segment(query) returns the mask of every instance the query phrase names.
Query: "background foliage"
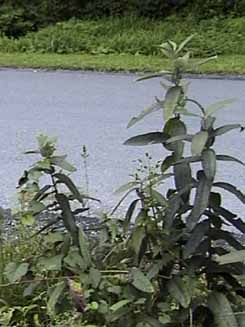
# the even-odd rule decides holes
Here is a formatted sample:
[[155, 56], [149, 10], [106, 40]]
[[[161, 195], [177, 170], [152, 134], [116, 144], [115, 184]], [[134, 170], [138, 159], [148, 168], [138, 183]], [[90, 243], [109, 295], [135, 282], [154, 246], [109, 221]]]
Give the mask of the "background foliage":
[[36, 0], [30, 1], [26, 0], [22, 1], [18, 0], [2, 0], [0, 3], [0, 30], [7, 35], [17, 37], [26, 33], [27, 31], [36, 30], [41, 27], [72, 18], [96, 17], [129, 15], [133, 15], [154, 18], [162, 18], [174, 14], [181, 16], [186, 16], [190, 14], [197, 19], [202, 18], [210, 18], [216, 16], [225, 16], [230, 15], [238, 17], [243, 16], [245, 12], [245, 0], [219, 0], [215, 1], [211, 0], [204, 1], [200, 0], [148, 0], [144, 1], [136, 0], [94, 0], [90, 1], [86, 0]]

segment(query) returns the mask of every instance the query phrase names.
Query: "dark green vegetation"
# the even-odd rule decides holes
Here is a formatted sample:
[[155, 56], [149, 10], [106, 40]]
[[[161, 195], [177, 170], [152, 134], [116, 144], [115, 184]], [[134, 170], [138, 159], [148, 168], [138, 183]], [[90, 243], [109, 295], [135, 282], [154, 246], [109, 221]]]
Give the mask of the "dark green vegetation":
[[162, 21], [154, 21], [145, 18], [126, 17], [122, 18], [114, 18], [95, 20], [86, 20], [80, 21], [72, 20], [68, 22], [58, 24], [42, 29], [38, 32], [29, 34], [16, 40], [11, 40], [5, 37], [0, 38], [0, 46], [1, 52], [20, 52], [63, 53], [112, 54], [130, 54], [135, 55], [139, 54], [150, 55], [155, 55], [159, 54], [159, 45], [163, 39], [172, 39], [176, 42], [180, 42], [184, 38], [191, 34], [196, 34], [195, 39], [195, 47], [192, 41], [188, 46], [194, 56], [202, 57], [215, 54], [228, 55], [234, 54], [239, 55], [245, 55], [245, 18], [226, 18], [222, 19], [214, 18], [197, 22], [191, 17], [184, 19], [176, 17], [170, 17]]
[[191, 15], [197, 19], [226, 16], [240, 17], [245, 14], [245, 0], [216, 0], [218, 1], [208, 0], [204, 1], [200, 0], [149, 0], [145, 1], [137, 0], [61, 0], [1, 0], [0, 5], [0, 30], [7, 35], [17, 37], [24, 34], [28, 31], [34, 30], [35, 31], [41, 27], [53, 24], [59, 21], [64, 21], [73, 17], [79, 18], [90, 17], [100, 17], [132, 15], [137, 16], [155, 18], [163, 18], [175, 14], [181, 17]]
[[190, 17], [184, 19], [172, 16], [167, 18], [163, 21], [154, 21], [148, 18], [131, 17], [99, 19], [95, 20], [72, 20], [41, 29], [37, 32], [31, 32], [18, 39], [10, 39], [5, 36], [0, 37], [0, 66], [11, 67], [56, 68], [79, 69], [142, 71], [156, 71], [168, 64], [168, 60], [164, 60], [160, 57], [159, 45], [162, 39], [172, 39], [177, 43], [188, 36], [190, 32], [195, 34], [195, 45], [192, 41], [187, 45], [194, 58], [202, 58], [206, 56], [219, 55], [219, 60], [208, 63], [200, 72], [233, 73], [241, 74], [245, 72], [245, 18], [214, 18], [198, 21]]
[[[128, 127], [132, 127], [146, 116], [156, 111], [162, 111], [163, 123], [161, 132], [152, 131], [130, 138], [124, 145], [159, 144], [159, 152], [164, 147], [169, 154], [153, 167], [142, 164], [132, 180], [120, 188], [118, 192], [126, 193], [122, 200], [130, 193], [136, 195], [124, 216], [115, 217], [118, 204], [113, 211], [114, 218], [107, 213], [95, 228], [96, 236], [86, 235], [85, 231], [77, 222], [77, 217], [86, 215], [88, 201], [99, 201], [80, 192], [72, 181], [70, 174], [76, 169], [63, 156], [57, 155], [54, 140], [42, 135], [38, 137], [38, 149], [26, 153], [39, 157], [30, 169], [26, 170], [19, 181], [19, 191], [22, 196], [21, 209], [16, 217], [20, 232], [19, 236], [11, 242], [2, 238], [0, 263], [2, 268], [0, 291], [0, 321], [3, 326], [57, 326], [118, 327], [122, 326], [153, 327], [244, 327], [244, 269], [245, 247], [226, 227], [231, 225], [237, 232], [244, 233], [245, 225], [241, 218], [229, 211], [223, 200], [223, 191], [229, 192], [245, 204], [245, 195], [234, 186], [226, 182], [216, 180], [216, 163], [226, 161], [233, 165], [245, 165], [240, 160], [213, 149], [217, 139], [235, 130], [243, 131], [244, 127], [239, 124], [216, 126], [215, 112], [231, 104], [235, 99], [224, 100], [204, 108], [195, 98], [190, 98], [188, 94], [188, 84], [183, 78], [183, 73], [212, 60], [190, 61], [190, 54], [186, 49], [192, 37], [177, 45], [172, 40], [162, 44], [160, 50], [170, 63], [168, 69], [140, 79], [161, 78], [164, 96], [156, 99], [152, 106], [144, 110], [130, 120]], [[184, 118], [190, 114], [200, 121], [200, 128], [191, 135]], [[51, 216], [47, 224], [34, 233], [40, 213]], [[173, 179], [173, 188], [169, 189], [163, 183], [168, 179]], [[197, 174], [193, 170], [193, 164], [198, 165]]]

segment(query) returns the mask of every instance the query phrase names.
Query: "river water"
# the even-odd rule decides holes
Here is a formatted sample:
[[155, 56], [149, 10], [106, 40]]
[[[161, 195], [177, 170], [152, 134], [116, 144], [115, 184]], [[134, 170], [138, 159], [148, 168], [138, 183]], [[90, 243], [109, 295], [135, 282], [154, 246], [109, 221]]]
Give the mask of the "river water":
[[[151, 104], [156, 96], [161, 97], [163, 91], [157, 79], [136, 83], [136, 74], [124, 74], [60, 71], [51, 72], [27, 70], [2, 69], [0, 73], [0, 173], [0, 205], [5, 207], [16, 206], [16, 188], [17, 181], [24, 169], [30, 165], [35, 158], [23, 154], [24, 150], [36, 148], [36, 134], [43, 133], [57, 137], [59, 153], [67, 153], [71, 161], [78, 167], [78, 171], [74, 175], [75, 181], [84, 188], [85, 182], [84, 173], [82, 169], [83, 162], [81, 158], [82, 145], [86, 145], [89, 153], [88, 164], [89, 190], [92, 195], [101, 199], [102, 203], [100, 210], [107, 210], [112, 208], [118, 200], [118, 196], [114, 195], [113, 191], [130, 179], [129, 174], [134, 173], [137, 166], [134, 160], [143, 158], [145, 152], [149, 152], [155, 160], [161, 159], [165, 154], [162, 146], [156, 145], [144, 147], [128, 147], [123, 145], [124, 141], [131, 136], [142, 133], [161, 129], [161, 113], [156, 113], [130, 129], [125, 129], [130, 118]], [[229, 123], [245, 123], [245, 80], [196, 78], [189, 78], [190, 84], [190, 95], [205, 105], [227, 98], [236, 97], [237, 101], [228, 108], [220, 110], [217, 116], [217, 126]], [[245, 162], [245, 135], [236, 131], [228, 133], [226, 138], [220, 137], [217, 143], [217, 153], [234, 155]], [[243, 167], [237, 164], [224, 163], [218, 166], [217, 181], [230, 181], [245, 191], [245, 171]], [[224, 198], [229, 208], [240, 213], [243, 207], [235, 197], [224, 192]], [[187, 121], [193, 132], [199, 127], [197, 118], [188, 118]]]

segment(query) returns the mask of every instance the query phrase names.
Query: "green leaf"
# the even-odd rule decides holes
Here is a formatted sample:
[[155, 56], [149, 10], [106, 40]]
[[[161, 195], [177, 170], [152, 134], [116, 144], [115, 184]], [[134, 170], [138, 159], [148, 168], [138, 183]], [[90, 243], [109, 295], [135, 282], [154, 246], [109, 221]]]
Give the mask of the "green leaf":
[[97, 288], [98, 287], [102, 277], [101, 272], [99, 270], [92, 267], [91, 266], [89, 273], [89, 277], [93, 288]]
[[196, 34], [193, 34], [189, 36], [182, 42], [181, 42], [177, 49], [176, 54], [179, 54], [185, 47], [193, 38], [195, 35]]
[[117, 189], [114, 193], [115, 194], [125, 193], [127, 191], [133, 188], [134, 188], [139, 185], [139, 182], [137, 181], [131, 181], [133, 182], [129, 182], [125, 184], [124, 184]]
[[209, 296], [208, 301], [208, 305], [209, 309], [213, 312], [215, 320], [217, 327], [239, 327], [238, 325], [235, 317], [230, 303], [227, 298], [224, 294], [219, 292], [213, 291]]
[[38, 214], [46, 209], [46, 206], [42, 203], [38, 201], [33, 200], [29, 203], [28, 210], [34, 215]]
[[51, 164], [55, 165], [67, 171], [71, 172], [75, 172], [76, 170], [76, 168], [68, 162], [65, 160], [67, 156], [68, 155], [63, 155], [65, 156], [54, 156], [50, 158]]
[[172, 73], [169, 71], [163, 71], [165, 70], [161, 71], [158, 73], [151, 74], [140, 77], [135, 81], [141, 81], [150, 79], [155, 78], [159, 78], [165, 76], [163, 75], [168, 75]]
[[234, 195], [244, 204], [245, 204], [245, 197], [244, 193], [243, 193], [234, 186], [231, 184], [224, 182], [216, 182], [218, 183], [214, 183], [213, 186], [221, 188], [223, 188], [223, 189], [228, 191]]
[[181, 94], [182, 90], [180, 86], [174, 86], [169, 89], [166, 94], [164, 104], [164, 118], [166, 123], [170, 118], [172, 118], [174, 111], [178, 104]]
[[163, 173], [169, 169], [173, 164], [175, 161], [175, 159], [173, 155], [169, 155], [171, 156], [167, 156], [164, 160], [161, 165], [161, 169], [162, 173]]
[[153, 198], [160, 206], [164, 207], [164, 208], [168, 206], [168, 202], [164, 196], [159, 192], [153, 189], [150, 192], [150, 193]]
[[183, 153], [184, 146], [184, 142], [180, 142], [183, 140], [183, 136], [186, 136], [186, 132], [187, 130], [185, 125], [184, 122], [177, 118], [170, 118], [164, 127], [163, 133], [167, 135], [169, 137], [168, 138], [164, 144], [164, 147], [169, 150], [174, 152], [175, 157], [181, 157]]
[[204, 236], [205, 236], [209, 228], [209, 222], [208, 220], [204, 220], [195, 226], [195, 227], [192, 231], [190, 236], [185, 246], [184, 245], [183, 254], [184, 258], [186, 258], [195, 252], [195, 251], [199, 245], [202, 241]]
[[157, 102], [153, 104], [149, 107], [143, 110], [140, 114], [135, 117], [132, 118], [129, 122], [127, 126], [127, 128], [129, 128], [131, 127], [148, 115], [155, 112], [159, 111], [162, 107], [163, 109], [164, 102], [162, 101], [157, 101]]
[[152, 293], [154, 292], [154, 288], [152, 284], [146, 275], [138, 269], [136, 268], [132, 268], [131, 272], [132, 276], [132, 285], [137, 289], [145, 293]]
[[62, 217], [63, 223], [65, 227], [70, 233], [75, 244], [78, 246], [78, 229], [76, 225], [75, 219], [70, 206], [69, 202], [67, 198], [64, 194], [56, 194], [55, 196], [57, 201], [59, 204], [62, 211]]
[[91, 258], [89, 248], [89, 244], [84, 232], [82, 228], [79, 228], [79, 245], [82, 256], [87, 267], [91, 265]]
[[152, 133], [148, 133], [135, 136], [130, 138], [124, 142], [124, 145], [138, 146], [142, 146], [152, 144], [156, 144], [163, 143], [167, 140], [167, 136], [163, 133], [159, 132], [150, 132]]
[[162, 313], [161, 314], [159, 317], [159, 322], [162, 324], [167, 324], [171, 323], [171, 318], [168, 314]]
[[202, 165], [204, 172], [206, 176], [209, 180], [213, 180], [215, 176], [216, 172], [216, 156], [215, 151], [211, 149], [206, 149], [208, 150], [204, 150], [202, 154]]
[[182, 307], [187, 308], [189, 307], [191, 300], [191, 294], [188, 286], [180, 277], [176, 276], [177, 277], [173, 277], [173, 279], [168, 282], [167, 287], [170, 294], [175, 300], [177, 300]]
[[125, 219], [123, 223], [124, 232], [127, 232], [134, 212], [138, 202], [139, 202], [139, 199], [137, 199], [133, 201], [130, 205], [126, 213], [126, 215]]
[[235, 129], [239, 129], [241, 130], [243, 128], [242, 125], [238, 124], [228, 124], [230, 125], [225, 125], [216, 129], [212, 132], [212, 136], [219, 136], [224, 134], [230, 131]]
[[238, 159], [232, 156], [226, 155], [216, 155], [216, 159], [222, 161], [229, 161], [238, 163], [242, 165], [245, 165], [245, 163]]
[[198, 66], [202, 65], [212, 60], [216, 60], [218, 58], [216, 54], [215, 56], [214, 56], [204, 59], [196, 61], [193, 65], [193, 68], [198, 68]]
[[134, 230], [129, 241], [131, 243], [129, 243], [132, 248], [133, 249], [136, 256], [138, 258], [142, 244], [142, 243], [145, 238], [145, 228], [142, 226], [137, 226]]
[[193, 156], [196, 156], [201, 154], [207, 142], [208, 138], [208, 132], [204, 131], [201, 131], [199, 132], [193, 136], [192, 141], [191, 147], [191, 151]]
[[245, 250], [240, 250], [236, 251], [233, 251], [224, 255], [220, 256], [217, 257], [216, 260], [218, 263], [222, 265], [227, 264], [240, 262], [245, 263]]
[[50, 314], [54, 313], [55, 309], [55, 307], [64, 290], [66, 286], [66, 285], [65, 281], [60, 281], [62, 282], [57, 283], [53, 289], [53, 291], [52, 291], [48, 301], [47, 304], [47, 308]]
[[122, 300], [114, 304], [110, 307], [110, 310], [114, 312], [120, 309], [125, 306], [131, 302], [130, 300], [124, 299], [126, 300]]
[[100, 202], [99, 201], [99, 200], [86, 195], [80, 193], [77, 188], [73, 182], [69, 177], [64, 174], [60, 173], [56, 173], [55, 175], [54, 173], [54, 177], [58, 179], [59, 182], [65, 184], [70, 191], [79, 202], [83, 204], [84, 200], [85, 199], [89, 199]]
[[230, 105], [236, 101], [238, 100], [235, 98], [230, 98], [232, 99], [228, 99], [220, 101], [219, 101], [207, 107], [205, 113], [205, 117], [211, 116], [213, 114], [218, 110], [219, 110], [226, 107]]
[[[175, 185], [177, 190], [183, 189], [185, 186], [190, 184], [191, 182], [192, 184], [192, 175], [191, 168], [189, 163], [183, 162], [183, 163], [176, 165], [174, 165], [173, 169], [174, 173]], [[186, 203], [189, 201], [190, 191], [189, 189], [188, 191], [181, 196], [181, 197], [185, 204]]]
[[64, 262], [68, 267], [68, 269], [72, 268], [75, 269], [79, 269], [79, 271], [84, 271], [87, 267], [85, 264], [83, 259], [79, 252], [77, 247], [71, 247], [69, 252], [67, 256], [64, 258]]
[[22, 277], [25, 276], [28, 271], [29, 265], [28, 263], [23, 263], [9, 262], [5, 268], [4, 273], [6, 277], [9, 281], [11, 283], [21, 280]]
[[52, 185], [46, 185], [40, 189], [36, 194], [33, 199], [34, 201], [38, 201], [45, 193], [47, 191], [51, 188], [52, 188]]
[[29, 213], [26, 213], [22, 215], [21, 218], [21, 223], [26, 226], [30, 226], [34, 224], [35, 223], [35, 219], [33, 215]]
[[191, 230], [195, 226], [199, 219], [202, 215], [208, 206], [209, 202], [209, 198], [211, 190], [212, 185], [212, 181], [208, 180], [203, 171], [200, 171], [198, 175], [199, 179], [197, 188], [194, 201], [193, 208], [190, 214], [187, 218], [187, 225]]
[[61, 269], [62, 260], [63, 256], [61, 255], [55, 255], [57, 256], [47, 257], [41, 257], [38, 262], [40, 266], [41, 266], [46, 269], [44, 270], [53, 271], [60, 271]]

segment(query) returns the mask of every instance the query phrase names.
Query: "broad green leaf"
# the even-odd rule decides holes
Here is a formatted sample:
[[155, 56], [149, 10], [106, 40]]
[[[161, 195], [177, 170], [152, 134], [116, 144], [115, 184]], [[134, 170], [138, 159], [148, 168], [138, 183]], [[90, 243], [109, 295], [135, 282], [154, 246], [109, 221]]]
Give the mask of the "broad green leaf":
[[235, 129], [239, 129], [241, 130], [243, 128], [242, 125], [238, 124], [228, 124], [230, 125], [225, 125], [220, 127], [216, 129], [212, 132], [212, 136], [219, 136], [224, 134], [230, 131]]
[[192, 141], [191, 147], [191, 151], [193, 156], [196, 156], [201, 154], [207, 142], [208, 138], [208, 132], [204, 131], [201, 131], [199, 132], [193, 136]]
[[238, 325], [234, 314], [230, 303], [225, 295], [225, 294], [218, 292], [214, 291], [209, 295], [208, 302], [208, 306], [214, 315], [215, 321], [217, 327], [239, 327]]
[[126, 216], [124, 222], [123, 221], [123, 226], [124, 232], [127, 232], [132, 218], [134, 212], [137, 205], [140, 200], [138, 199], [137, 199], [133, 201], [130, 205], [126, 213]]
[[197, 188], [194, 201], [193, 208], [190, 214], [187, 218], [187, 225], [189, 229], [193, 229], [205, 210], [208, 206], [209, 202], [209, 198], [211, 190], [212, 185], [212, 181], [208, 180], [203, 171], [199, 171], [199, 179]]
[[204, 172], [206, 176], [209, 180], [213, 180], [215, 176], [216, 172], [216, 155], [214, 151], [215, 150], [209, 149], [202, 151], [202, 165]]
[[5, 268], [4, 273], [6, 277], [9, 281], [11, 283], [21, 280], [22, 277], [25, 276], [28, 271], [29, 265], [28, 263], [22, 263], [10, 262]]
[[183, 254], [184, 258], [186, 258], [192, 254], [193, 253], [194, 253], [197, 248], [202, 241], [204, 236], [205, 236], [209, 228], [209, 222], [208, 220], [204, 220], [195, 226], [195, 227], [192, 231], [190, 236], [185, 246], [184, 245]]
[[137, 181], [131, 181], [133, 182], [129, 182], [125, 184], [124, 184], [117, 189], [114, 193], [115, 194], [125, 193], [127, 191], [133, 188], [134, 188], [139, 185], [139, 182]]
[[189, 307], [191, 300], [191, 291], [188, 286], [180, 277], [177, 276], [168, 282], [167, 287], [170, 294], [175, 300], [177, 300], [182, 307], [187, 308]]
[[51, 166], [51, 163], [49, 159], [47, 158], [44, 159], [37, 162], [36, 163], [35, 167], [39, 169], [46, 170], [50, 170]]
[[234, 103], [234, 102], [238, 100], [235, 98], [230, 98], [232, 99], [228, 99], [221, 101], [219, 101], [207, 107], [205, 111], [205, 117], [211, 116], [212, 115], [217, 111], [230, 105]]
[[185, 53], [182, 57], [178, 57], [178, 58], [174, 60], [174, 65], [175, 69], [179, 69], [183, 71], [186, 70], [188, 70], [190, 61], [190, 52]]
[[132, 118], [129, 122], [127, 126], [127, 128], [129, 128], [131, 127], [148, 115], [155, 112], [159, 111], [162, 107], [163, 109], [164, 102], [162, 101], [157, 101], [157, 102], [153, 104], [149, 107], [143, 110], [140, 114], [135, 117]]
[[79, 228], [79, 245], [82, 256], [86, 265], [89, 266], [91, 265], [91, 258], [89, 248], [89, 244], [84, 232], [82, 228]]
[[216, 155], [216, 159], [222, 161], [230, 161], [238, 163], [242, 165], [245, 165], [245, 163], [238, 159], [234, 157], [227, 155]]
[[181, 94], [182, 90], [180, 86], [174, 86], [169, 89], [166, 94], [164, 104], [164, 119], [166, 123], [172, 116], [173, 116], [175, 108], [177, 107]]
[[137, 289], [145, 293], [152, 293], [154, 292], [154, 288], [152, 284], [146, 275], [137, 268], [132, 268], [131, 272], [132, 276], [132, 285]]
[[97, 288], [98, 287], [102, 277], [101, 272], [99, 270], [92, 267], [91, 266], [89, 273], [89, 278], [91, 282], [93, 288]]
[[72, 247], [69, 252], [67, 256], [64, 259], [64, 263], [69, 267], [67, 268], [79, 269], [80, 271], [84, 271], [87, 267], [85, 264], [83, 259], [77, 247]]
[[46, 206], [42, 203], [38, 201], [32, 200], [29, 204], [28, 209], [33, 215], [38, 214], [46, 209]]
[[163, 133], [159, 132], [150, 132], [152, 133], [148, 133], [135, 136], [130, 138], [124, 142], [124, 145], [141, 146], [152, 144], [156, 144], [163, 143], [167, 140], [167, 136]]
[[131, 301], [127, 299], [123, 300], [122, 300], [114, 304], [110, 307], [110, 310], [114, 312], [120, 309], [130, 303]]
[[227, 191], [228, 191], [234, 195], [244, 204], [245, 204], [245, 197], [244, 193], [243, 193], [234, 186], [231, 184], [224, 182], [216, 182], [218, 183], [214, 183], [213, 186], [217, 187], [222, 188]]
[[65, 156], [54, 156], [50, 158], [51, 164], [55, 165], [67, 171], [71, 172], [75, 172], [76, 170], [76, 168], [68, 162], [65, 160], [67, 156], [68, 155], [63, 155]]
[[222, 265], [227, 264], [239, 262], [241, 262], [245, 263], [245, 250], [239, 250], [237, 251], [233, 251], [224, 255], [220, 256], [217, 257], [216, 260], [218, 263]]
[[[169, 150], [174, 152], [175, 157], [181, 157], [183, 153], [184, 145], [182, 141], [182, 136], [186, 134], [187, 130], [185, 125], [184, 122], [177, 118], [170, 118], [164, 127], [163, 133], [167, 135], [168, 137], [167, 141], [164, 143], [164, 147], [168, 149]], [[176, 138], [178, 138], [174, 141], [173, 139]], [[170, 141], [172, 138], [172, 142], [170, 142]]]
[[[191, 168], [189, 163], [183, 162], [183, 163], [176, 165], [173, 166], [175, 185], [177, 190], [183, 189], [185, 186], [190, 184], [191, 182], [192, 184], [192, 175]], [[181, 197], [185, 204], [186, 203], [189, 201], [190, 191], [189, 189], [188, 191], [181, 196]]]
[[56, 194], [55, 196], [57, 201], [59, 204], [62, 211], [62, 219], [65, 227], [70, 233], [74, 242], [77, 246], [79, 245], [78, 238], [78, 229], [76, 225], [75, 219], [70, 206], [69, 202], [67, 198], [64, 194]]
[[162, 71], [161, 71], [157, 73], [146, 75], [138, 78], [136, 81], [141, 81], [154, 78], [159, 78], [165, 76], [163, 75], [168, 75], [172, 73], [170, 71], [166, 71], [164, 70]]
[[49, 313], [53, 314], [55, 310], [55, 307], [64, 290], [66, 286], [66, 285], [65, 281], [60, 281], [62, 282], [57, 283], [53, 289], [47, 303], [47, 308], [49, 312]]
[[133, 249], [136, 256], [138, 259], [139, 254], [142, 244], [142, 243], [145, 238], [145, 228], [142, 226], [137, 226], [132, 233], [130, 238], [129, 243], [132, 248]]
[[47, 257], [41, 257], [38, 262], [40, 266], [41, 266], [46, 269], [44, 270], [53, 271], [60, 271], [61, 269], [62, 260], [63, 256], [61, 255], [55, 255], [57, 256]]

